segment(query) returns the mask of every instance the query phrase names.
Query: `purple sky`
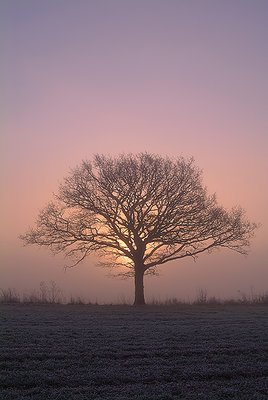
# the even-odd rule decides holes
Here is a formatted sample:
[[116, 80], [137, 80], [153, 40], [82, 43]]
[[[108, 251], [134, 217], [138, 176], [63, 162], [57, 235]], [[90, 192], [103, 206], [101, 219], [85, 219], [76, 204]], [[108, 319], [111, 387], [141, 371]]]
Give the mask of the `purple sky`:
[[268, 290], [267, 238], [268, 234], [268, 190], [267, 186], [268, 162], [268, 2], [264, 0], [185, 1], [165, 0], [102, 0], [96, 1], [42, 0], [7, 0], [0, 3], [1, 79], [1, 182], [2, 186], [0, 288], [12, 287], [22, 291], [38, 288], [40, 281], [55, 280], [63, 290], [101, 301], [117, 301], [124, 297], [132, 299], [133, 282], [107, 278], [107, 270], [97, 269], [93, 259], [66, 273], [62, 272], [65, 262], [62, 257], [52, 257], [47, 251], [29, 247], [24, 249], [17, 236], [33, 225], [38, 212], [52, 197], [62, 179], [72, 167], [96, 153], [116, 153], [146, 151], [174, 156], [182, 154], [195, 156], [197, 165], [204, 169], [204, 180], [210, 192], [217, 192], [219, 202], [227, 207], [239, 204], [246, 209], [249, 218], [262, 224], [253, 241], [250, 254], [247, 258], [225, 251], [201, 256], [195, 264], [192, 260], [182, 260], [162, 267], [160, 278], [148, 278], [145, 289], [147, 297], [193, 297], [198, 288], [206, 288], [211, 295], [236, 296], [239, 290], [260, 292]]

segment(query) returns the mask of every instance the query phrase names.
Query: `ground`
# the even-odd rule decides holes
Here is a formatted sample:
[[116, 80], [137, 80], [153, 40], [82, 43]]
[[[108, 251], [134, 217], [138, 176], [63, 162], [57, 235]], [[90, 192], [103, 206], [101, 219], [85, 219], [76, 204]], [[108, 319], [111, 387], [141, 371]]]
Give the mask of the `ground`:
[[174, 399], [191, 400], [220, 400], [224, 399], [259, 400], [268, 399], [268, 306], [177, 306], [171, 307], [151, 306], [138, 308], [126, 306], [44, 305], [19, 305], [0, 305], [0, 400], [7, 400], [67, 400], [71, 399], [80, 400], [169, 400]]

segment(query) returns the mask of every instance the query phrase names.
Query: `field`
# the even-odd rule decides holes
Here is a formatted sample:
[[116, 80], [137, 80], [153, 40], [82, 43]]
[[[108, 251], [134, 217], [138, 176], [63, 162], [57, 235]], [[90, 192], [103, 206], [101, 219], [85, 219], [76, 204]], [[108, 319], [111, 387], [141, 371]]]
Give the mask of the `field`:
[[241, 305], [229, 306], [148, 306], [141, 308], [126, 306], [46, 305], [19, 305], [0, 305], [0, 400], [50, 400], [88, 399], [93, 400], [150, 400], [191, 399], [218, 400], [223, 399], [260, 400], [268, 399], [268, 306], [245, 306]]

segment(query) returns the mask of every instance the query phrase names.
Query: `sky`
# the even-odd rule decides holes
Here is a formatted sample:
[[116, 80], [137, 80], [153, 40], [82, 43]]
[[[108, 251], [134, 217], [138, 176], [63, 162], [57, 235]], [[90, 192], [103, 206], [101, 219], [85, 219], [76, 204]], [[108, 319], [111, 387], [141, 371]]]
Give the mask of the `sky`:
[[52, 256], [48, 250], [23, 246], [18, 236], [34, 225], [38, 213], [52, 198], [62, 180], [72, 168], [96, 154], [111, 154], [148, 152], [171, 156], [193, 156], [198, 166], [203, 170], [204, 182], [210, 194], [216, 192], [219, 203], [227, 208], [241, 204], [250, 220], [262, 224], [256, 233], [247, 257], [226, 250], [200, 256], [196, 263], [191, 259], [179, 260], [161, 267], [159, 277], [148, 277], [145, 281], [145, 298], [192, 298], [201, 287], [211, 296], [236, 297], [243, 293], [260, 293], [268, 290], [267, 240], [268, 236], [268, 189], [267, 185], [268, 163], [268, 2], [263, 0], [58, 0], [2, 0], [0, 6], [0, 42], [2, 59], [0, 68], [1, 136], [0, 160], [1, 166], [0, 289], [13, 288], [21, 292], [31, 291], [38, 288], [41, 281], [55, 281], [64, 293], [102, 302], [114, 302], [133, 299], [133, 281], [109, 277], [107, 270], [97, 267], [95, 257], [64, 273], [65, 259], [61, 256]]

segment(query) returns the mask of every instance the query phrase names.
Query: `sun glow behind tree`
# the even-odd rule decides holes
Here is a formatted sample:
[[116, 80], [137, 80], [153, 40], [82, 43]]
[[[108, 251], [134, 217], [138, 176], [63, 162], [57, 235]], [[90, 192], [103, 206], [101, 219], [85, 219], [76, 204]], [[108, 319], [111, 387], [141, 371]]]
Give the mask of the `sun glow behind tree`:
[[101, 264], [113, 268], [120, 268], [119, 274], [128, 277], [134, 277], [135, 285], [135, 305], [145, 304], [143, 280], [145, 274], [155, 274], [157, 267], [171, 261], [188, 257], [196, 258], [199, 254], [218, 248], [227, 248], [245, 255], [256, 226], [245, 218], [244, 211], [238, 207], [228, 211], [217, 204], [215, 195], [209, 195], [202, 182], [202, 174], [192, 158], [187, 159], [182, 157], [176, 159], [145, 153], [112, 157], [97, 155], [92, 162], [84, 161], [82, 165], [73, 170], [60, 187], [54, 201], [41, 211], [37, 223], [37, 227], [21, 237], [26, 244], [35, 244], [48, 247], [55, 253], [63, 253], [74, 260], [74, 267], [93, 252], [97, 252], [102, 260]]

